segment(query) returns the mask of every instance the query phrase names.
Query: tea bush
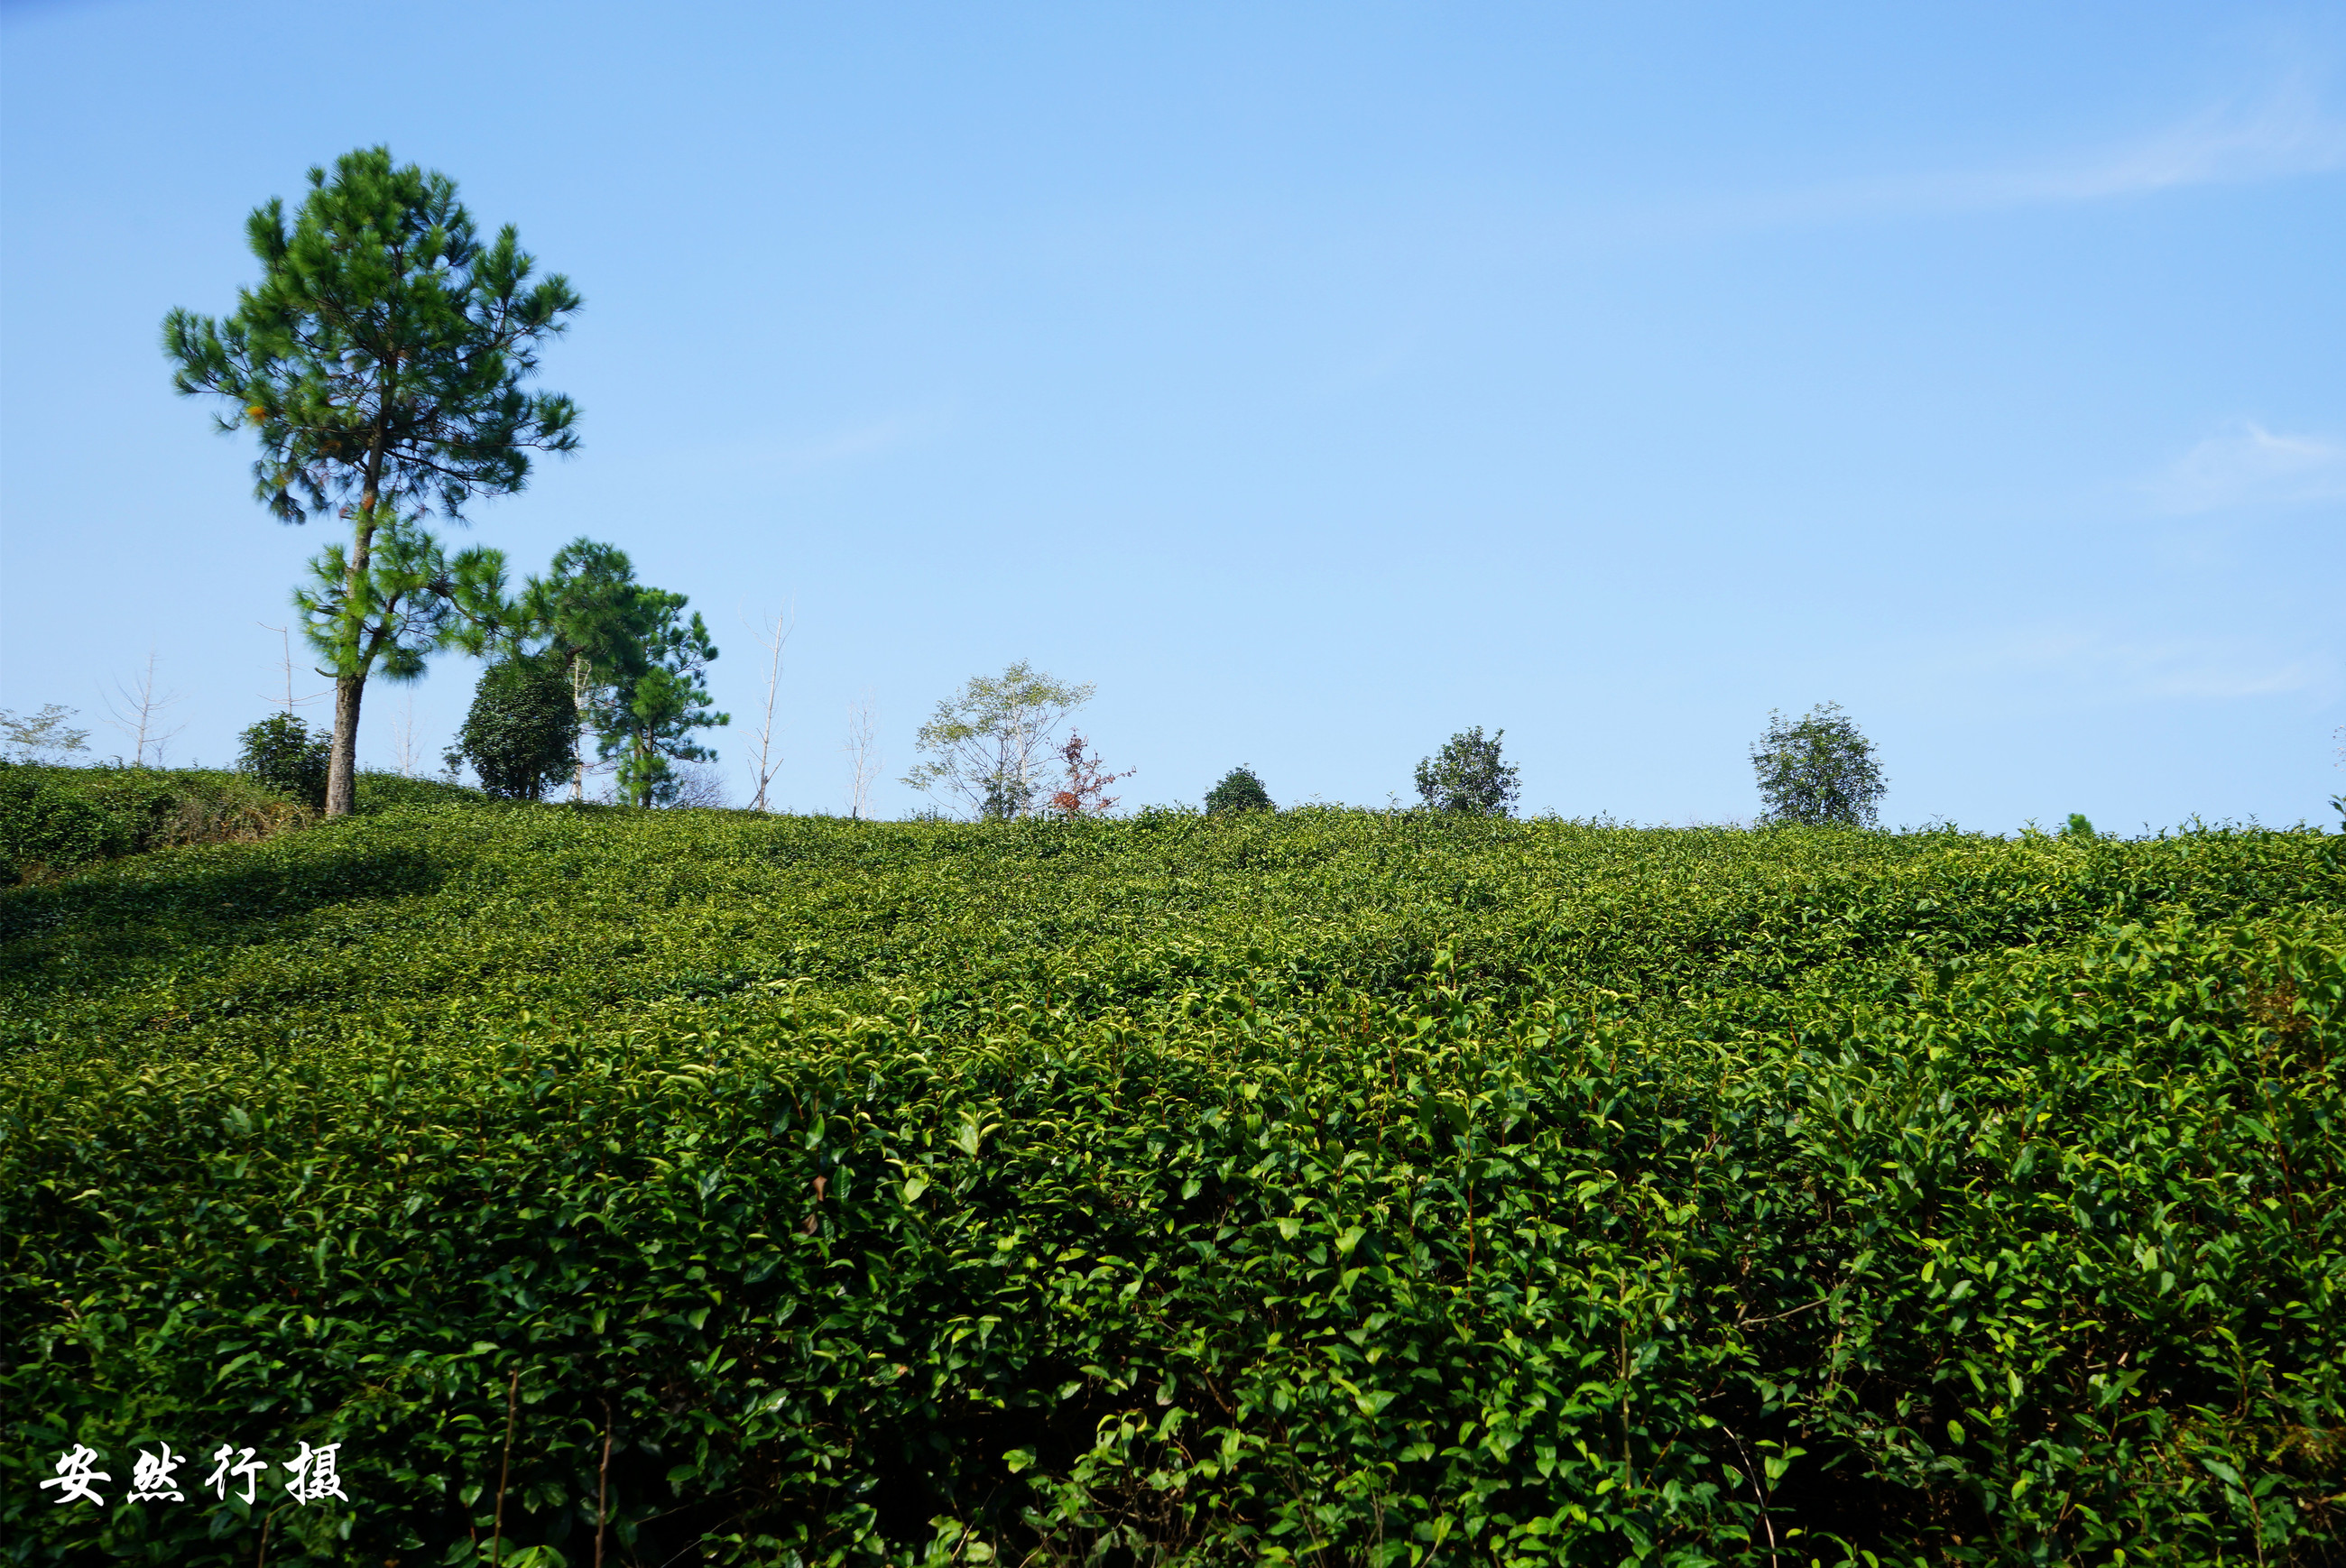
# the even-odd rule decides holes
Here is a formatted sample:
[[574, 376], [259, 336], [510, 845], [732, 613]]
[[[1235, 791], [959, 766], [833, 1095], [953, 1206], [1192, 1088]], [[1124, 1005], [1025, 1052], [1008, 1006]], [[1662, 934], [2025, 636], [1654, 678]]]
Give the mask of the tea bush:
[[[403, 807], [258, 844], [159, 851], [0, 895], [0, 1298], [8, 1329], [0, 1562], [583, 1563], [2336, 1563], [2341, 1503], [2346, 838], [2208, 830], [2144, 841], [1785, 830], [1749, 833], [1329, 810], [967, 826], [487, 804]], [[200, 1488], [223, 1442], [274, 1459], [339, 1441], [348, 1504]], [[56, 1505], [36, 1485], [76, 1441], [106, 1456], [107, 1506]], [[122, 1504], [138, 1449], [188, 1452], [184, 1504]]]

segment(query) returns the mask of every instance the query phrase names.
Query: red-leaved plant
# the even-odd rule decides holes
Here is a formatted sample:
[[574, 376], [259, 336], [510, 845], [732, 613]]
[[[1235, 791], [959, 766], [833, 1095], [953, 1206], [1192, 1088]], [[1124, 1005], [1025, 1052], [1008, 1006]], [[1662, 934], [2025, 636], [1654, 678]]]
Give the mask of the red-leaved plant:
[[1103, 814], [1117, 804], [1117, 798], [1107, 795], [1107, 788], [1119, 779], [1132, 776], [1134, 769], [1119, 773], [1105, 773], [1096, 754], [1086, 755], [1086, 742], [1080, 733], [1072, 733], [1059, 751], [1066, 770], [1066, 784], [1050, 798], [1049, 808], [1071, 820], [1087, 814]]

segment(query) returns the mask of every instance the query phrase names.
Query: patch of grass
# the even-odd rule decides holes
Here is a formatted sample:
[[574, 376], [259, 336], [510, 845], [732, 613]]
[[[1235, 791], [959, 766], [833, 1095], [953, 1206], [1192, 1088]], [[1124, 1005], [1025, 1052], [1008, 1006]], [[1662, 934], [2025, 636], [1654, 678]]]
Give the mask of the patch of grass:
[[[10, 1323], [0, 1561], [251, 1562], [362, 1561], [590, 1563], [670, 1562], [2335, 1562], [2345, 1420], [2346, 868], [2335, 836], [2212, 830], [2136, 842], [1822, 831], [1645, 830], [1331, 810], [970, 827], [445, 803], [402, 807], [251, 845], [158, 850], [0, 896], [0, 1321]], [[116, 1505], [138, 1448], [340, 1444], [351, 1502]], [[53, 1507], [35, 1485], [76, 1441], [108, 1456], [109, 1507]]]

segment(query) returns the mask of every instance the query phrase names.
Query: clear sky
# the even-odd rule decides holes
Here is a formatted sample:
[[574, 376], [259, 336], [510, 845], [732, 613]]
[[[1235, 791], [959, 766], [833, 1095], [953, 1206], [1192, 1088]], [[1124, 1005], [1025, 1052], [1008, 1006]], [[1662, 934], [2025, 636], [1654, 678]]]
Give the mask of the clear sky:
[[[583, 451], [479, 511], [469, 535], [532, 571], [576, 535], [609, 540], [709, 616], [735, 800], [761, 663], [744, 620], [796, 606], [782, 687], [780, 802], [841, 809], [848, 703], [873, 694], [894, 815], [916, 724], [966, 677], [1021, 658], [1099, 691], [1080, 722], [1138, 803], [1196, 800], [1232, 764], [1251, 763], [1280, 802], [1408, 798], [1414, 762], [1467, 725], [1503, 729], [1530, 809], [1665, 822], [1747, 818], [1758, 809], [1747, 752], [1770, 712], [1839, 700], [1880, 747], [1887, 820], [2008, 830], [2082, 809], [2106, 829], [2225, 819], [2328, 820], [2346, 697], [2346, 11], [2333, 4], [1531, 5], [1456, 4], [262, 5], [7, 0], [0, 41], [0, 707], [73, 706], [111, 753], [104, 698], [148, 658], [182, 700], [172, 758], [219, 763], [282, 688], [278, 634], [301, 564], [329, 535], [274, 524], [250, 498], [251, 450], [168, 390], [158, 325], [171, 306], [223, 313], [257, 271], [240, 234], [249, 209], [361, 144], [449, 173], [484, 227], [507, 223], [586, 300], [539, 382], [582, 404]], [[462, 718], [476, 667], [450, 656], [417, 687], [370, 686], [361, 759], [386, 764], [405, 716], [434, 756]]]

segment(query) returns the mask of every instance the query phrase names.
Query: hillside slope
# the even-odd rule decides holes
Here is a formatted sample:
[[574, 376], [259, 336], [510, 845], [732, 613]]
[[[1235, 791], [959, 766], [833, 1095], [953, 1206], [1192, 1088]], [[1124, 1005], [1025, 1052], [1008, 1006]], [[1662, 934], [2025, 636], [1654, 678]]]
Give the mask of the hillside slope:
[[[0, 1281], [10, 1347], [0, 1561], [251, 1562], [266, 1525], [270, 1560], [521, 1563], [612, 1561], [1416, 1561], [1838, 1560], [1846, 1549], [1949, 1561], [2338, 1561], [2346, 1427], [2340, 1045], [2346, 1038], [2346, 838], [2208, 831], [2137, 842], [1607, 828], [1341, 811], [978, 827], [474, 805], [402, 808], [255, 844], [162, 851], [0, 894]], [[340, 1442], [347, 1504], [194, 1491], [182, 1504], [61, 1508], [36, 1485], [75, 1442], [107, 1456], [118, 1493], [141, 1445], [189, 1453]]]

